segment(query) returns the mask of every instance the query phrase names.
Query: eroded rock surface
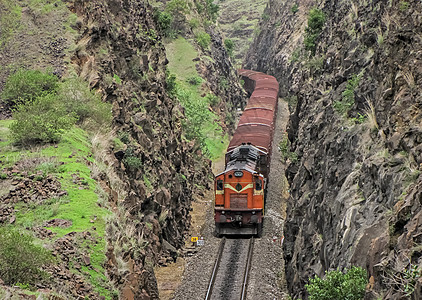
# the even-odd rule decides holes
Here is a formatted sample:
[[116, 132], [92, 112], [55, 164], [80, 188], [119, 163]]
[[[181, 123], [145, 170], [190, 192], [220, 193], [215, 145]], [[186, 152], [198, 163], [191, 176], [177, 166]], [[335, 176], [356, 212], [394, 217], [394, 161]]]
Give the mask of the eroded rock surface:
[[[420, 246], [421, 196], [422, 130], [421, 125], [422, 42], [421, 38], [422, 8], [419, 1], [400, 2], [374, 1], [355, 3], [344, 1], [298, 1], [298, 11], [293, 13], [290, 2], [270, 1], [266, 11], [270, 16], [247, 56], [246, 67], [274, 75], [279, 80], [282, 93], [290, 101], [291, 113], [288, 133], [292, 149], [298, 156], [297, 162], [292, 162], [287, 171], [291, 192], [285, 229], [284, 255], [286, 263], [286, 277], [290, 292], [294, 297], [307, 298], [304, 286], [310, 277], [316, 275], [323, 276], [325, 271], [359, 265], [368, 271], [367, 299], [397, 299], [401, 297], [420, 298], [420, 276], [411, 281], [405, 275], [411, 268], [422, 269]], [[317, 7], [325, 13], [326, 20], [316, 43], [315, 57], [305, 50], [303, 44], [308, 13], [311, 7]], [[346, 96], [347, 90], [355, 100], [344, 115], [336, 107]], [[355, 88], [350, 88], [350, 80], [360, 77]], [[410, 292], [404, 290], [410, 283], [413, 287]], [[283, 20], [280, 26], [274, 26], [279, 20]]]

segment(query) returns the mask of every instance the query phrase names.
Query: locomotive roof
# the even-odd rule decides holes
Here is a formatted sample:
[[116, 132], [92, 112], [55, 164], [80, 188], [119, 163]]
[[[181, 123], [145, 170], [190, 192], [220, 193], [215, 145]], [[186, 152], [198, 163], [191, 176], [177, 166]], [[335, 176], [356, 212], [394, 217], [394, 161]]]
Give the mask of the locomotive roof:
[[247, 145], [242, 145], [227, 153], [231, 156], [228, 163], [227, 163], [225, 171], [219, 174], [225, 173], [232, 170], [245, 170], [251, 173], [255, 173], [256, 166], [259, 156], [267, 153], [250, 144], [245, 144]]

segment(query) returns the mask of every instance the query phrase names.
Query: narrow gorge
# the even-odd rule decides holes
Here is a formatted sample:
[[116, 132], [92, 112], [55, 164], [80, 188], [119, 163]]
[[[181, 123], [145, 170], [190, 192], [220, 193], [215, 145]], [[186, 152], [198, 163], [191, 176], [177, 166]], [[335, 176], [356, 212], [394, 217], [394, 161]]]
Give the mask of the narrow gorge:
[[[360, 267], [367, 273], [364, 299], [422, 299], [422, 291], [422, 2], [418, 0], [362, 0], [355, 2], [341, 0], [255, 1], [221, 0], [22, 0], [16, 1], [0, 0], [0, 239], [13, 241], [30, 240], [28, 254], [0, 245], [0, 299], [202, 299], [219, 241], [213, 234], [213, 174], [220, 171], [226, 148], [249, 97], [235, 71], [241, 67], [275, 76], [280, 85], [280, 99], [274, 139], [264, 236], [256, 241], [258, 256], [254, 257], [247, 299], [310, 299], [306, 285], [316, 276], [323, 277], [326, 272]], [[190, 250], [192, 234], [206, 237], [205, 246]], [[18, 124], [29, 114], [35, 121], [22, 133]], [[59, 122], [42, 121], [64, 109]], [[39, 265], [21, 265], [34, 255], [40, 259]], [[27, 277], [19, 273], [22, 267], [28, 271]]]

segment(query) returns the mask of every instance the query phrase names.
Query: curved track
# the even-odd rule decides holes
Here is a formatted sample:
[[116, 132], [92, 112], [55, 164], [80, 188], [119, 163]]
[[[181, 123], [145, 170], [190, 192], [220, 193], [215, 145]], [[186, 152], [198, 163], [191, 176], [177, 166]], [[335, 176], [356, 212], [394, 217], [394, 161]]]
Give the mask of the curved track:
[[224, 238], [221, 240], [219, 249], [210, 280], [205, 298], [207, 300], [246, 299], [246, 295], [249, 272], [253, 253], [254, 240], [252, 236], [250, 239], [228, 239]]

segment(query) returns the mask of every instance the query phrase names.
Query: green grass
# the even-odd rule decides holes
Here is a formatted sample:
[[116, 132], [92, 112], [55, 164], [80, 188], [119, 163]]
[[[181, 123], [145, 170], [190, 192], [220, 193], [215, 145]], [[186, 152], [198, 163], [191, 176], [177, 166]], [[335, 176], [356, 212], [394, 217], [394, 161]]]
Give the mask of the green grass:
[[[185, 112], [189, 121], [193, 124], [195, 132], [189, 135], [202, 138], [201, 145], [203, 150], [210, 159], [217, 159], [222, 155], [228, 144], [228, 136], [223, 133], [221, 127], [216, 120], [218, 119], [216, 114], [209, 110], [211, 98], [201, 97], [210, 91], [200, 85], [193, 85], [189, 83], [189, 79], [198, 77], [199, 76], [196, 70], [195, 63], [193, 59], [197, 58], [198, 54], [190, 42], [181, 36], [166, 46], [167, 51], [166, 53], [169, 61], [168, 68], [171, 73], [176, 74], [177, 91], [177, 95], [180, 102], [185, 108]], [[187, 128], [188, 135], [192, 128]]]
[[[7, 167], [20, 160], [34, 157], [47, 159], [34, 168], [33, 172], [40, 170], [47, 174], [53, 174], [60, 180], [62, 190], [67, 190], [68, 195], [57, 199], [53, 198], [45, 201], [41, 205], [20, 203], [16, 204], [16, 226], [22, 229], [27, 227], [40, 226], [46, 221], [55, 218], [63, 219], [72, 221], [72, 225], [67, 228], [52, 227], [48, 229], [57, 234], [55, 238], [59, 238], [71, 232], [78, 232], [89, 231], [97, 237], [97, 243], [93, 245], [84, 245], [86, 253], [90, 256], [92, 268], [84, 267], [86, 272], [82, 272], [90, 281], [97, 291], [108, 299], [112, 298], [110, 290], [106, 288], [107, 280], [103, 266], [105, 259], [105, 217], [111, 213], [106, 209], [102, 208], [97, 204], [98, 196], [95, 192], [96, 181], [90, 177], [90, 170], [87, 163], [96, 163], [92, 157], [91, 146], [86, 132], [78, 127], [74, 127], [66, 133], [58, 144], [26, 150], [12, 147], [7, 137], [8, 133], [7, 127], [11, 124], [12, 120], [0, 120], [0, 157], [3, 162], [2, 166]], [[76, 174], [80, 179], [77, 184], [73, 183], [72, 174]], [[93, 224], [90, 220], [97, 216]], [[81, 185], [86, 189], [80, 189]]]

